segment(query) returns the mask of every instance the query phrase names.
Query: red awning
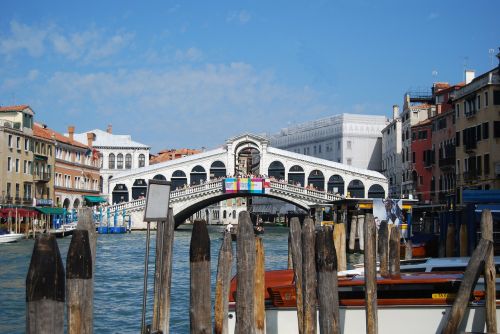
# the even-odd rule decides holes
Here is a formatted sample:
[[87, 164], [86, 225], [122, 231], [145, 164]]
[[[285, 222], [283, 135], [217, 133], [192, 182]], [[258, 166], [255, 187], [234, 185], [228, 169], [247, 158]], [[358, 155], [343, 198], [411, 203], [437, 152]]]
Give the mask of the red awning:
[[6, 218], [10, 217], [15, 218], [16, 216], [16, 209], [18, 217], [35, 217], [36, 215], [36, 211], [31, 209], [19, 208], [4, 208], [0, 209], [0, 217]]

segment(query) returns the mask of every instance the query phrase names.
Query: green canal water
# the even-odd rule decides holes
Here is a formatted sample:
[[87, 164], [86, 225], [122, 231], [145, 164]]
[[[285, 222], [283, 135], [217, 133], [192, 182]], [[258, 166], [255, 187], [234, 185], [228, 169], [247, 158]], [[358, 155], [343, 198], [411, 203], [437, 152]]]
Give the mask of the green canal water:
[[[98, 235], [94, 300], [94, 333], [136, 333], [140, 331], [142, 303], [144, 261], [146, 232], [134, 232], [129, 234], [113, 235]], [[34, 244], [34, 240], [23, 240], [17, 243], [0, 245], [0, 333], [25, 333], [25, 280]], [[174, 243], [170, 331], [172, 333], [189, 333], [189, 249], [191, 234], [190, 226], [184, 226], [175, 232]], [[263, 237], [265, 252], [265, 261], [266, 269], [285, 269], [287, 265], [288, 238], [288, 229], [283, 227], [267, 227]], [[211, 242], [211, 266], [212, 304], [213, 300], [218, 252], [220, 247], [222, 226], [208, 226]], [[57, 239], [61, 255], [65, 263], [70, 238]], [[152, 308], [153, 275], [154, 265], [150, 262], [148, 310]], [[151, 240], [151, 256], [154, 256], [154, 231]], [[357, 256], [349, 262], [361, 262], [363, 257]], [[152, 312], [148, 312], [146, 322], [151, 323]], [[233, 253], [237, 244], [233, 242]]]

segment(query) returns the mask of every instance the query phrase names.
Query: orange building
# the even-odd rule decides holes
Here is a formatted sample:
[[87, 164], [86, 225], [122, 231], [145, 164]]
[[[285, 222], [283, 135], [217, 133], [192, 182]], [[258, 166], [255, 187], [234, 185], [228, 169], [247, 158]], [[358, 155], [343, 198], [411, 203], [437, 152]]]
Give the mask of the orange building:
[[176, 159], [195, 154], [201, 153], [203, 151], [200, 151], [202, 150], [182, 148], [184, 149], [171, 149], [163, 150], [158, 153], [158, 155], [153, 155], [150, 159], [150, 165], [153, 164], [162, 162]]
[[77, 209], [84, 205], [85, 201], [93, 202], [100, 192], [99, 181], [100, 177], [99, 170], [101, 165], [99, 152], [91, 147], [93, 138], [89, 133], [87, 144], [81, 143], [73, 139], [75, 127], [70, 125], [68, 128], [69, 137], [67, 137], [45, 126], [39, 130], [39, 136], [52, 139], [55, 143], [54, 192], [55, 190], [55, 205], [61, 207], [68, 209]]

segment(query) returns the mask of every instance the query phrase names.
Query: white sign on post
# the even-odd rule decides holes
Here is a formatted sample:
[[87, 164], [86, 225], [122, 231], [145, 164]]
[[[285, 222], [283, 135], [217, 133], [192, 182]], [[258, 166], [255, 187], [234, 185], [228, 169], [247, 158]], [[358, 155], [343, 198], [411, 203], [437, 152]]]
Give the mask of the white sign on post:
[[145, 209], [144, 217], [144, 221], [164, 221], [167, 219], [169, 206], [169, 199], [170, 195], [171, 183], [167, 181], [161, 180], [157, 180], [153, 179], [149, 181]]

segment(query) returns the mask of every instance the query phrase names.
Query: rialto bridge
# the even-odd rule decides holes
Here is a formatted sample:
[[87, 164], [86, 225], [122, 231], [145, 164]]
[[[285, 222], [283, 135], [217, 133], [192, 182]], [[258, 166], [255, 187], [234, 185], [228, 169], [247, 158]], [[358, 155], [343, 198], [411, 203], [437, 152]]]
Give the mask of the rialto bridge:
[[[224, 146], [198, 154], [176, 159], [121, 173], [108, 181], [112, 191], [110, 213], [126, 211], [131, 216], [133, 223], [142, 222], [148, 179], [169, 180], [172, 184], [170, 204], [173, 209], [177, 226], [198, 211], [209, 205], [231, 198], [245, 196], [267, 196], [285, 201], [307, 210], [314, 205], [327, 203], [344, 196], [356, 198], [386, 198], [388, 187], [387, 179], [380, 173], [271, 147], [265, 138], [250, 134], [246, 134], [227, 140]], [[248, 177], [262, 180], [262, 191], [247, 193], [236, 191], [227, 191], [225, 178], [244, 178]]]

